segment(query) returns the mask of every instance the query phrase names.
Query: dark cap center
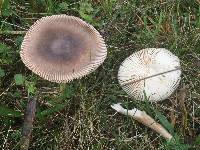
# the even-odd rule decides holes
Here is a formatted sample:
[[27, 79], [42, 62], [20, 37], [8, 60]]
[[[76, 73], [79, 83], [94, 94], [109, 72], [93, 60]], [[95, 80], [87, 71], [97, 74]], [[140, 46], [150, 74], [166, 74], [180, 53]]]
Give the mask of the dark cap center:
[[59, 37], [55, 39], [53, 39], [51, 43], [49, 45], [49, 52], [59, 57], [70, 57], [74, 56], [71, 54], [75, 53], [76, 49], [80, 48], [79, 47], [79, 42], [74, 40], [72, 37], [68, 36], [63, 36], [65, 37]]
[[76, 34], [72, 34], [68, 32], [62, 32], [62, 33], [58, 31], [54, 32], [50, 31], [52, 32], [44, 33], [46, 34], [43, 38], [42, 43], [37, 45], [38, 52], [39, 50], [43, 57], [43, 58], [47, 60], [47, 61], [51, 61], [55, 63], [60, 62], [64, 62], [66, 63], [75, 59], [78, 59], [80, 55], [84, 52], [85, 48], [84, 45], [85, 45], [83, 40], [80, 39]]

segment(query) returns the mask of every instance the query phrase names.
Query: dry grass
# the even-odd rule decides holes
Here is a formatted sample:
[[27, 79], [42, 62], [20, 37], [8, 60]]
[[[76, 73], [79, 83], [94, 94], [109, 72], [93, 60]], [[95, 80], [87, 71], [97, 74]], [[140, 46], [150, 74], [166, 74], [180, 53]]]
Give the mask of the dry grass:
[[[26, 85], [18, 86], [14, 83], [14, 75], [20, 73], [25, 76], [27, 81], [34, 83], [40, 93], [37, 109], [38, 113], [35, 122], [31, 142], [30, 149], [90, 149], [99, 150], [114, 149], [118, 150], [135, 149], [141, 150], [168, 149], [184, 149], [176, 143], [166, 145], [167, 141], [148, 128], [123, 115], [117, 114], [111, 109], [110, 105], [114, 102], [121, 102], [129, 107], [136, 107], [145, 111], [158, 120], [155, 113], [151, 111], [152, 106], [164, 114], [174, 127], [175, 131], [185, 144], [189, 144], [192, 149], [200, 149], [200, 100], [200, 47], [199, 42], [200, 38], [200, 9], [198, 0], [179, 1], [155, 0], [156, 1], [144, 0], [139, 1], [133, 0], [93, 0], [91, 3], [93, 10], [89, 12], [88, 5], [81, 6], [84, 1], [71, 2], [66, 10], [61, 9], [50, 0], [45, 3], [37, 4], [33, 1], [26, 3], [17, 0], [11, 2], [10, 6], [14, 11], [11, 16], [1, 16], [1, 30], [5, 33], [0, 35], [1, 42], [12, 48], [9, 58], [13, 62], [8, 64], [2, 63], [1, 66], [7, 74], [1, 78], [0, 97], [0, 104], [22, 112], [24, 111], [27, 101], [27, 89]], [[34, 21], [43, 16], [63, 13], [81, 17], [95, 26], [102, 34], [106, 40], [108, 51], [108, 57], [102, 66], [95, 72], [80, 80], [73, 81], [68, 86], [66, 91], [60, 94], [60, 85], [45, 81], [28, 71], [22, 63], [19, 56], [20, 42], [24, 34], [12, 34], [12, 31], [23, 31], [29, 27]], [[178, 89], [169, 99], [162, 102], [149, 104], [131, 99], [127, 95], [119, 86], [117, 79], [117, 73], [120, 63], [133, 52], [148, 47], [163, 47], [168, 49], [179, 57], [181, 61], [183, 73], [181, 83]], [[2, 117], [0, 119], [0, 144], [2, 149], [19, 149], [20, 134], [22, 123], [22, 117]], [[80, 16], [80, 7], [84, 7], [89, 16], [93, 18], [92, 22], [88, 17]], [[58, 104], [65, 105], [65, 107], [52, 113], [47, 111]], [[9, 56], [4, 56], [0, 53], [2, 59]], [[62, 1], [57, 1], [56, 4], [60, 3]], [[87, 4], [91, 4], [88, 0]]]

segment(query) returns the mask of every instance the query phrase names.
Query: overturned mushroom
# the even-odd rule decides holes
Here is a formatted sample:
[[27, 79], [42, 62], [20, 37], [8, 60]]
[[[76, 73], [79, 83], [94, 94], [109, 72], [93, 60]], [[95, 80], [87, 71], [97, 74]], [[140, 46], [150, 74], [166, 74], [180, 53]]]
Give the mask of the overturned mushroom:
[[147, 48], [149, 49], [144, 49], [134, 53], [130, 56], [124, 60], [119, 69], [118, 74], [118, 78], [119, 82], [122, 87], [129, 95], [133, 97], [137, 100], [144, 100], [144, 90], [149, 101], [160, 101], [165, 99], [169, 97], [174, 91], [177, 87], [180, 81], [181, 70], [180, 69], [180, 61], [178, 57], [174, 55], [169, 51], [163, 48]]
[[[61, 15], [54, 15], [52, 16], [44, 17], [40, 19], [34, 23], [26, 34], [23, 41], [21, 48], [20, 55], [23, 62], [28, 68], [36, 74], [45, 79], [54, 82], [61, 83], [65, 83], [70, 81], [74, 79], [80, 78], [86, 75], [95, 70], [98, 66], [102, 64], [106, 57], [107, 53], [106, 44], [105, 46], [104, 40], [97, 30], [92, 26], [88, 24], [84, 21], [78, 18], [73, 16]], [[29, 116], [34, 116], [35, 111], [29, 111], [31, 109], [35, 110], [36, 102], [32, 101], [36, 99], [30, 99], [26, 110], [31, 112], [32, 114], [26, 112], [24, 126], [22, 130], [22, 140], [21, 149], [28, 149], [29, 144], [29, 140], [32, 128], [33, 118], [30, 119]], [[28, 119], [29, 123], [26, 122]]]
[[[118, 77], [119, 82], [122, 87], [129, 95], [133, 97], [137, 100], [144, 100], [147, 95], [148, 100], [154, 102], [163, 100], [169, 97], [174, 91], [177, 87], [180, 81], [181, 70], [180, 69], [180, 62], [179, 58], [174, 55], [169, 51], [163, 48], [155, 49], [157, 48], [147, 48], [149, 49], [144, 49], [133, 54], [129, 57], [124, 60], [119, 68]], [[149, 127], [157, 132], [167, 139], [171, 139], [172, 135], [152, 118], [143, 111], [141, 111], [135, 108], [131, 110], [124, 109], [120, 104], [115, 104], [110, 106], [121, 114], [132, 116], [136, 120], [145, 125]]]

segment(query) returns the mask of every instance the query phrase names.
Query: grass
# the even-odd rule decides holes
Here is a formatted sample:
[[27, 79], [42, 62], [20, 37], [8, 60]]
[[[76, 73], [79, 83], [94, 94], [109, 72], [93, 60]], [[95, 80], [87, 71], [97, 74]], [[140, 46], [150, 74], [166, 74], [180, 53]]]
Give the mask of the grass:
[[[4, 0], [0, 2], [0, 38], [1, 40], [0, 47], [0, 144], [2, 149], [19, 149], [20, 134], [23, 120], [22, 115], [25, 109], [27, 101], [27, 95], [36, 91], [40, 93], [38, 99], [37, 113], [30, 145], [30, 149], [91, 149], [95, 150], [108, 149], [115, 149], [119, 150], [130, 149], [147, 150], [162, 149], [200, 149], [200, 93], [200, 26], [200, 0], [176, 0], [178, 1], [156, 0], [152, 1], [148, 0], [110, 0], [74, 1], [70, 0], [62, 1], [46, 0], [14, 1]], [[104, 64], [93, 73], [79, 80], [75, 80], [67, 85], [67, 88], [60, 94], [60, 86], [55, 83], [51, 83], [40, 78], [25, 67], [20, 59], [19, 52], [24, 33], [36, 20], [44, 16], [62, 13], [79, 17], [95, 26], [97, 30], [101, 32], [106, 41], [108, 52], [108, 56]], [[149, 47], [163, 47], [168, 49], [180, 58], [183, 72], [181, 83], [177, 91], [167, 100], [157, 103], [148, 103], [137, 101], [128, 97], [126, 93], [120, 88], [117, 79], [117, 73], [120, 63], [127, 57], [134, 52]], [[136, 107], [139, 109], [144, 110], [159, 121], [164, 116], [164, 121], [168, 120], [172, 125], [176, 136], [175, 140], [168, 142], [164, 139], [149, 129], [129, 118], [115, 113], [110, 106], [114, 102], [120, 102], [129, 107]], [[187, 86], [186, 92], [188, 96], [184, 101], [180, 99], [180, 88]], [[160, 113], [152, 112], [152, 108], [155, 108]]]

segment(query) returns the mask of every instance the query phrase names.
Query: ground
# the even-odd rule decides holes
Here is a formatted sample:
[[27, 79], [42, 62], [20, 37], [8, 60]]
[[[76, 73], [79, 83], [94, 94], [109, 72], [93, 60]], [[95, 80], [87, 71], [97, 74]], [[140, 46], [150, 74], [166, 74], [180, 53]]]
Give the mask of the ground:
[[[23, 116], [29, 95], [37, 92], [37, 111], [30, 143], [30, 149], [91, 149], [98, 150], [114, 149], [118, 150], [135, 149], [141, 150], [168, 149], [182, 150], [183, 149], [200, 149], [200, 57], [200, 0], [139, 0], [90, 0], [77, 1], [67, 0], [63, 1], [47, 0], [16, 0], [14, 1], [4, 0], [0, 2], [0, 62], [0, 145], [2, 149], [8, 149], [12, 150], [19, 149]], [[44, 80], [31, 72], [25, 67], [20, 58], [19, 52], [21, 43], [25, 33], [36, 20], [44, 16], [52, 15], [54, 14], [62, 14], [73, 15], [81, 18], [95, 27], [105, 39], [108, 51], [107, 59], [95, 72], [79, 80], [75, 80], [64, 86]], [[180, 85], [174, 94], [168, 99], [159, 103], [142, 102], [129, 97], [118, 84], [117, 75], [120, 63], [127, 57], [134, 52], [149, 47], [161, 48], [166, 48], [179, 57], [181, 61], [182, 71], [182, 77]], [[145, 111], [154, 118], [173, 134], [175, 138], [169, 142], [148, 128], [142, 125], [131, 118], [117, 113], [109, 106], [115, 102], [120, 102], [126, 107], [132, 108], [135, 107]]]

